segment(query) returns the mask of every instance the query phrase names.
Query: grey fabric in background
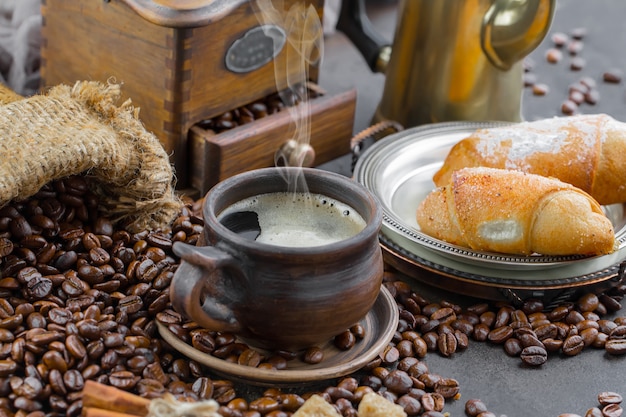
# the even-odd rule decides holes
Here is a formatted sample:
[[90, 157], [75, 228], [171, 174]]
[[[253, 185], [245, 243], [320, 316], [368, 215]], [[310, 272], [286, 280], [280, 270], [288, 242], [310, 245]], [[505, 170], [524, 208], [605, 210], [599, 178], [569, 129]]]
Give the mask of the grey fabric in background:
[[40, 61], [41, 27], [42, 20], [40, 8], [40, 0], [0, 0], [0, 81], [18, 93], [26, 96], [34, 94], [38, 91], [40, 80]]

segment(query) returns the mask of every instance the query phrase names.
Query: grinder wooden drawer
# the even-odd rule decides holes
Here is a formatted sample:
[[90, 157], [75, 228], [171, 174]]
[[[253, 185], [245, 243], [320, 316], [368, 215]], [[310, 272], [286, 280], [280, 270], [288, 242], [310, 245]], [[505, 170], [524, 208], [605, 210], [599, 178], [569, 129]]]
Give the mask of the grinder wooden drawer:
[[[274, 155], [289, 138], [291, 118], [289, 111], [281, 111], [220, 133], [194, 126], [190, 129], [189, 136], [192, 164], [191, 186], [204, 194], [219, 181], [247, 170], [275, 166]], [[350, 151], [350, 142], [353, 132], [353, 125], [356, 101], [356, 89], [332, 96], [322, 95], [310, 100], [311, 118], [310, 145], [314, 148], [315, 156], [314, 165], [318, 165], [346, 154]]]

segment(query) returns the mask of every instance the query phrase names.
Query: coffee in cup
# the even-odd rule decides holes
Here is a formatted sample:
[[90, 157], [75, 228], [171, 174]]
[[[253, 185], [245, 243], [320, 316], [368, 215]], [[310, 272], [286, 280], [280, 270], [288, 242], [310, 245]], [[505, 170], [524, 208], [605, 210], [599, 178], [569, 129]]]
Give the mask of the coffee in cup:
[[321, 194], [307, 193], [276, 192], [253, 196], [235, 203], [219, 214], [218, 220], [228, 228], [236, 233], [241, 234], [262, 243], [292, 247], [308, 247], [328, 244], [349, 238], [362, 230], [366, 224], [362, 216], [353, 208], [342, 202]]

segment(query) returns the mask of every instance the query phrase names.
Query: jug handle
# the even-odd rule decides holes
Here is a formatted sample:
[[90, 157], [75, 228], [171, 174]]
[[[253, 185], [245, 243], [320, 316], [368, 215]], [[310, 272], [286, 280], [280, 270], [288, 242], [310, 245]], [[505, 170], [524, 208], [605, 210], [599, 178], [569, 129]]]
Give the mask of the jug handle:
[[346, 35], [359, 51], [366, 61], [370, 69], [375, 72], [384, 72], [385, 67], [388, 59], [383, 56], [390, 53], [391, 44], [379, 34], [373, 26], [366, 13], [365, 4], [365, 0], [343, 0], [336, 28]]
[[219, 302], [216, 298], [208, 293], [203, 301], [200, 297], [207, 285], [211, 285], [211, 281], [215, 276], [217, 271], [225, 267], [234, 268], [240, 271], [233, 257], [226, 252], [211, 246], [196, 246], [181, 242], [175, 242], [173, 248], [175, 254], [181, 257], [182, 261], [175, 274], [170, 287], [170, 300], [175, 310], [187, 316], [202, 327], [210, 330], [228, 332], [237, 332], [241, 331], [241, 325], [230, 308]]

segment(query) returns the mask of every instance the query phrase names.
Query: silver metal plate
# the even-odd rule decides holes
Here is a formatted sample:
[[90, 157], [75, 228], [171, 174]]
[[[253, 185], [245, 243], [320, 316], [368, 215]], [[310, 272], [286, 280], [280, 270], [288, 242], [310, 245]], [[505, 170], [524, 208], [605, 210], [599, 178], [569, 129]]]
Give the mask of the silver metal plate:
[[354, 178], [369, 189], [379, 198], [383, 211], [383, 224], [381, 233], [401, 247], [426, 260], [451, 268], [482, 275], [514, 279], [537, 279], [536, 275], [527, 273], [540, 271], [546, 279], [572, 277], [595, 272], [610, 267], [626, 257], [626, 213], [623, 203], [602, 207], [614, 226], [619, 246], [618, 250], [609, 255], [592, 257], [570, 256], [547, 256], [541, 255], [521, 256], [475, 251], [435, 239], [421, 232], [415, 217], [417, 206], [435, 187], [431, 177], [441, 166], [451, 147], [477, 129], [504, 125], [506, 123], [478, 122], [450, 122], [430, 125], [409, 129], [387, 137], [374, 144], [364, 152], [355, 167]]

